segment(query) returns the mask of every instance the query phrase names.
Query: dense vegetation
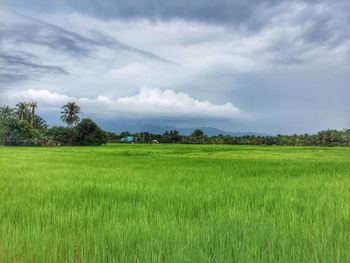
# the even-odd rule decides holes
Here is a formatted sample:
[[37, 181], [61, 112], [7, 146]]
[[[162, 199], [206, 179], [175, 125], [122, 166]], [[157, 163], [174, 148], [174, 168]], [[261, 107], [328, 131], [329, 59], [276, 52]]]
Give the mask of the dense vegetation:
[[136, 143], [151, 143], [155, 140], [162, 143], [172, 143], [195, 144], [224, 144], [247, 145], [270, 145], [293, 146], [350, 146], [350, 128], [342, 131], [330, 130], [322, 131], [316, 134], [292, 135], [262, 136], [249, 135], [241, 136], [220, 135], [214, 136], [207, 136], [200, 130], [196, 130], [189, 136], [180, 135], [177, 130], [167, 131], [162, 135], [147, 133], [147, 132], [132, 134], [125, 132], [120, 135], [114, 135], [110, 133], [108, 134], [111, 141], [118, 142], [123, 136], [130, 135], [134, 136]]
[[209, 262], [350, 262], [350, 161], [350, 148], [242, 146], [214, 145], [158, 145], [121, 144], [96, 147], [40, 147], [32, 148], [0, 147], [0, 262]]
[[350, 146], [350, 128], [342, 131], [332, 130], [322, 131], [316, 134], [292, 135], [262, 136], [246, 135], [248, 136], [231, 136], [227, 135], [207, 136], [200, 130], [196, 130], [189, 136], [180, 135], [178, 131], [174, 130], [167, 131], [161, 135], [146, 132], [131, 134], [127, 131], [120, 134], [104, 131], [95, 123], [90, 119], [79, 120], [80, 107], [73, 102], [68, 103], [62, 107], [61, 118], [67, 125], [66, 127], [58, 126], [49, 128], [44, 119], [36, 114], [37, 102], [31, 102], [27, 103], [19, 102], [14, 109], [8, 106], [4, 106], [0, 108], [0, 142], [4, 145], [40, 145], [44, 146], [73, 145], [100, 145], [109, 142], [123, 142], [123, 138], [128, 136], [132, 138], [132, 142], [137, 143], [172, 143], [195, 144], [225, 144], [248, 145], [273, 145], [296, 146]]
[[31, 146], [78, 145], [100, 145], [107, 142], [107, 134], [99, 128], [97, 124], [90, 119], [82, 119], [81, 122], [79, 117], [80, 107], [73, 102], [68, 103], [62, 107], [61, 118], [67, 125], [66, 127], [56, 126], [49, 129], [44, 119], [36, 114], [37, 104], [36, 102], [28, 102], [30, 103], [19, 102], [14, 109], [8, 106], [4, 106], [0, 108], [0, 136], [1, 144], [5, 145], [20, 146]]

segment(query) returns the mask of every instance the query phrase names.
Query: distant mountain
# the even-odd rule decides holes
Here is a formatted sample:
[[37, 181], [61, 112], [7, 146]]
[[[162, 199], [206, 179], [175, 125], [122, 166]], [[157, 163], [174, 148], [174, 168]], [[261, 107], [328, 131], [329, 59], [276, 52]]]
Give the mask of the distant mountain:
[[227, 131], [211, 127], [199, 127], [183, 128], [179, 128], [172, 126], [161, 126], [149, 124], [127, 125], [126, 124], [122, 126], [114, 127], [112, 129], [108, 129], [118, 133], [120, 133], [124, 131], [128, 131], [132, 133], [145, 132], [156, 134], [162, 134], [166, 131], [173, 130], [177, 130], [182, 135], [190, 135], [194, 130], [199, 129], [203, 131], [206, 135], [211, 136], [222, 134], [222, 135], [239, 136], [251, 135], [260, 136], [269, 136], [266, 134], [255, 132], [235, 132]]
[[112, 124], [110, 128], [109, 126], [111, 125], [106, 124], [105, 125], [101, 125], [106, 129], [114, 132], [119, 133], [126, 131], [132, 133], [147, 132], [155, 134], [162, 134], [167, 130], [173, 130], [178, 129], [172, 126], [161, 126], [149, 124], [125, 124], [116, 126]]
[[194, 130], [199, 129], [203, 131], [206, 135], [211, 136], [222, 134], [222, 135], [239, 136], [251, 135], [260, 136], [268, 136], [268, 134], [259, 133], [255, 132], [232, 132], [219, 129], [211, 127], [195, 127], [191, 128], [182, 128], [176, 129], [183, 135], [190, 135]]

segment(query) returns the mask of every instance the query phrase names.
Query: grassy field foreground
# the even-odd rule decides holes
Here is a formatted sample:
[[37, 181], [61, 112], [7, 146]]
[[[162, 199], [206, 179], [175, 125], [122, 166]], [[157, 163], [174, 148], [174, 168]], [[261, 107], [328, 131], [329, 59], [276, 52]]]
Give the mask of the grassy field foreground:
[[179, 145], [110, 145], [102, 147], [18, 148], [0, 147], [0, 262], [323, 262], [350, 262], [350, 148], [255, 147], [243, 146]]

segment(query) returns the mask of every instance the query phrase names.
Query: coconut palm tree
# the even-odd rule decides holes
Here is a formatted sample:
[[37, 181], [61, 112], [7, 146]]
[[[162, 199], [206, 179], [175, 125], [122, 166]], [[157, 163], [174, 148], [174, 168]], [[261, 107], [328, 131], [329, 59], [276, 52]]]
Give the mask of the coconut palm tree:
[[21, 120], [27, 120], [29, 115], [29, 111], [27, 103], [23, 102], [18, 102], [20, 103], [16, 104], [15, 113], [16, 117]]
[[34, 123], [35, 117], [35, 112], [38, 106], [36, 101], [32, 101], [27, 104], [30, 109], [31, 113], [31, 124], [33, 127]]
[[11, 107], [7, 106], [3, 105], [5, 106], [0, 107], [0, 120], [7, 120], [13, 117], [13, 109]]
[[37, 115], [34, 116], [33, 126], [34, 128], [39, 129], [43, 129], [43, 130], [47, 129], [48, 126], [47, 125], [45, 120], [41, 117]]
[[68, 102], [66, 105], [62, 106], [63, 112], [62, 110], [60, 119], [66, 123], [67, 123], [68, 127], [73, 126], [71, 125], [76, 124], [78, 123], [80, 119], [78, 115], [80, 112], [80, 107], [74, 102]]

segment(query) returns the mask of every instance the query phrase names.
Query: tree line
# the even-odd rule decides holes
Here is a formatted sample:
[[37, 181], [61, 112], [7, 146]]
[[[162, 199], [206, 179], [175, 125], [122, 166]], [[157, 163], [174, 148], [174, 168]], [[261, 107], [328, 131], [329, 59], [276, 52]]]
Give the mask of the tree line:
[[165, 131], [163, 134], [154, 134], [146, 132], [136, 133], [131, 133], [127, 131], [118, 134], [111, 132], [104, 131], [92, 120], [88, 118], [80, 119], [79, 115], [81, 111], [80, 107], [74, 102], [69, 102], [62, 106], [60, 118], [67, 126], [59, 126], [49, 127], [44, 119], [37, 114], [38, 103], [35, 101], [17, 103], [15, 107], [5, 106], [0, 107], [0, 142], [2, 145], [15, 146], [47, 146], [90, 145], [101, 145], [106, 143], [121, 142], [126, 141], [122, 139], [131, 137], [133, 143], [171, 143], [194, 144], [225, 144], [248, 145], [271, 145], [294, 146], [350, 146], [350, 129], [346, 129], [342, 131], [332, 130], [321, 131], [316, 134], [264, 136], [247, 135], [243, 136], [218, 135], [212, 136], [207, 136], [200, 130], [196, 130], [189, 136], [182, 135], [176, 130]]
[[167, 131], [161, 135], [159, 134], [154, 134], [146, 132], [131, 134], [128, 132], [124, 132], [118, 135], [112, 133], [108, 133], [109, 141], [117, 142], [125, 136], [134, 136], [134, 143], [152, 143], [156, 141], [160, 143], [171, 143], [194, 144], [223, 144], [246, 145], [269, 145], [292, 146], [350, 146], [350, 129], [346, 129], [342, 131], [332, 130], [321, 131], [316, 134], [290, 135], [264, 136], [247, 135], [243, 136], [237, 136], [223, 135], [221, 134], [213, 136], [207, 136], [200, 130], [196, 130], [189, 136], [180, 135], [178, 131], [175, 130]]

